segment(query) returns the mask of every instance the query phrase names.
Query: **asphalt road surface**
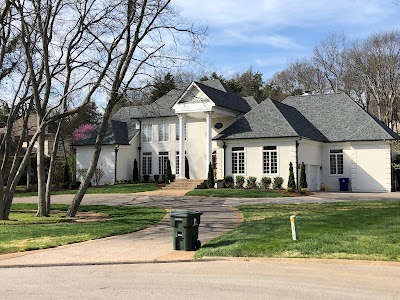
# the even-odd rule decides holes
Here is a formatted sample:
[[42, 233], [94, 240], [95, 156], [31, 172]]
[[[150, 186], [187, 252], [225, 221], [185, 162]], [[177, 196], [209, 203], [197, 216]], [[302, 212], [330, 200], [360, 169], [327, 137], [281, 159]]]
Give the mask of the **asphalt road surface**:
[[400, 299], [400, 265], [380, 265], [357, 263], [332, 263], [300, 260], [282, 261], [237, 260], [221, 261], [204, 261], [134, 264], [88, 265], [56, 267], [0, 268], [1, 288], [2, 286], [1, 299], [144, 299], [261, 299], [377, 299]]

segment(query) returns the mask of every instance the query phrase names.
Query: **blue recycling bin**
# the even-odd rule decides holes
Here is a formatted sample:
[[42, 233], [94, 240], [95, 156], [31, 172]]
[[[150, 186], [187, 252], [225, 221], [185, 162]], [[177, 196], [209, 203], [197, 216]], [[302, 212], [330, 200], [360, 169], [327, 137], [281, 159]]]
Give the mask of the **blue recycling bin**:
[[349, 178], [339, 178], [340, 187], [340, 191], [349, 191]]

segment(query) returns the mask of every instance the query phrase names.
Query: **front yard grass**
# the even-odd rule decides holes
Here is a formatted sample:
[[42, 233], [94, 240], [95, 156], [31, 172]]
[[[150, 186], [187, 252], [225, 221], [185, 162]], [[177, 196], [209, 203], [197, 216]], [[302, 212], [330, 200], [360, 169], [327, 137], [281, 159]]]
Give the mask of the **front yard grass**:
[[[244, 222], [236, 229], [207, 243], [196, 253], [197, 257], [212, 256], [253, 257], [313, 258], [400, 261], [400, 202], [392, 201], [381, 201], [365, 202], [355, 201], [353, 202], [327, 203], [323, 204], [253, 205], [237, 207], [243, 212]], [[292, 240], [289, 216], [293, 214], [297, 215], [299, 238], [298, 242]]]
[[[89, 187], [86, 194], [106, 194], [111, 193], [109, 194], [116, 193], [134, 193], [147, 191], [151, 191], [159, 189], [158, 185], [154, 183], [140, 183], [136, 184], [121, 184], [105, 186], [93, 187]], [[16, 197], [37, 196], [37, 192], [25, 192], [25, 187], [19, 186], [16, 191], [15, 195]], [[72, 189], [70, 190], [60, 190], [52, 191], [52, 195], [69, 194], [76, 194], [77, 189]]]
[[68, 205], [53, 205], [51, 209], [57, 211], [50, 217], [34, 217], [37, 208], [37, 204], [13, 204], [10, 216], [10, 220], [4, 221], [0, 221], [0, 254], [23, 251], [49, 248], [67, 244], [123, 234], [140, 230], [156, 223], [164, 217], [166, 211], [158, 208], [120, 207], [112, 206], [90, 205], [81, 205], [79, 212], [89, 212], [93, 219], [86, 222], [78, 222], [74, 219], [64, 217]]
[[268, 190], [246, 189], [232, 189], [225, 188], [221, 189], [196, 189], [188, 192], [185, 196], [194, 196], [213, 197], [236, 198], [266, 198], [287, 197], [293, 196], [296, 194], [290, 194], [283, 190], [282, 191], [276, 190]]

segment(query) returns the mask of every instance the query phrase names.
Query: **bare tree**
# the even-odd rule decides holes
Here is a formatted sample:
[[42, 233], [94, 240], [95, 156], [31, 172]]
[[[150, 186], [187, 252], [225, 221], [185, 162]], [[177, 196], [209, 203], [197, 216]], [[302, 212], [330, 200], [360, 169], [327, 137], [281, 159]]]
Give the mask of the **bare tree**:
[[345, 69], [345, 63], [344, 56], [346, 48], [346, 37], [342, 34], [330, 34], [318, 45], [314, 49], [313, 61], [316, 67], [321, 70], [329, 83], [332, 90], [336, 92], [344, 90], [344, 84], [343, 80]]
[[[107, 89], [107, 102], [95, 144], [92, 158], [87, 172], [67, 212], [67, 216], [75, 216], [97, 166], [103, 140], [113, 108], [124, 96], [131, 89], [138, 88], [137, 83], [144, 74], [152, 74], [152, 70], [162, 67], [168, 67], [182, 63], [183, 53], [174, 51], [181, 45], [183, 35], [189, 38], [192, 46], [198, 46], [201, 40], [199, 35], [204, 32], [195, 29], [192, 25], [183, 22], [173, 8], [170, 0], [143, 0], [139, 1], [111, 1], [111, 11], [103, 17], [102, 21], [105, 25], [112, 24], [112, 29], [107, 26], [102, 27], [103, 31], [108, 32], [107, 40], [96, 32], [91, 32], [94, 39], [102, 43], [107, 54], [105, 58], [109, 60], [111, 65], [104, 84]], [[187, 54], [193, 54], [192, 48], [188, 48]], [[171, 44], [174, 48], [169, 47]]]
[[392, 31], [390, 32], [374, 34], [364, 41], [354, 42], [348, 53], [348, 64], [354, 71], [354, 75], [365, 87], [368, 94], [375, 105], [378, 118], [388, 126], [393, 128], [394, 124], [398, 117], [397, 104], [400, 94], [400, 31]]

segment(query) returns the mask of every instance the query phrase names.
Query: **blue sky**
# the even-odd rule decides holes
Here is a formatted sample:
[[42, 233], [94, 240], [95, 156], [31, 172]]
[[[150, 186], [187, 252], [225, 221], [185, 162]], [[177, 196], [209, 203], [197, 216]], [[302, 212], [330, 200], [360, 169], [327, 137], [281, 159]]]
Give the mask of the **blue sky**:
[[349, 40], [362, 39], [375, 32], [400, 29], [400, 0], [305, 0], [301, 1], [291, 0], [187, 0], [173, 0], [183, 17], [187, 18], [195, 23], [208, 26], [209, 40], [201, 58], [204, 64], [203, 68], [208, 72], [214, 71], [228, 77], [238, 72], [242, 72], [252, 66], [254, 70], [264, 74], [264, 80], [270, 78], [274, 73], [283, 69], [291, 59], [310, 57], [315, 46], [330, 33], [343, 33]]

